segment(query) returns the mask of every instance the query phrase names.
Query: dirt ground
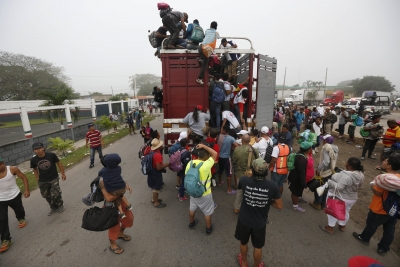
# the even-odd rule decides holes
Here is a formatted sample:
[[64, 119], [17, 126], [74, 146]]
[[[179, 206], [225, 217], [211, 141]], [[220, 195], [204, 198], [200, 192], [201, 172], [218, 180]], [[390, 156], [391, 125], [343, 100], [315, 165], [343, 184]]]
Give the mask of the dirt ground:
[[[358, 199], [356, 203], [352, 208], [350, 212], [350, 218], [358, 227], [360, 232], [364, 229], [366, 222], [367, 214], [369, 210], [368, 208], [372, 198], [372, 192], [370, 189], [370, 183], [380, 172], [374, 168], [380, 164], [380, 152], [383, 147], [382, 143], [378, 141], [373, 155], [377, 158], [376, 160], [366, 159], [362, 162], [364, 169], [365, 181], [362, 187], [358, 193]], [[337, 163], [337, 167], [344, 169], [347, 159], [353, 156], [361, 158], [362, 148], [357, 148], [356, 145], [363, 146], [363, 139], [360, 138], [356, 140], [356, 143], [348, 144], [345, 141], [347, 138], [341, 139], [337, 138], [338, 134], [337, 132], [332, 132], [332, 134], [335, 138], [334, 144], [338, 146], [339, 150], [339, 155]], [[391, 248], [396, 254], [400, 255], [400, 226], [397, 224], [394, 242], [392, 243]], [[379, 241], [382, 235], [382, 227], [379, 227], [373, 238]], [[319, 153], [314, 154], [315, 167], [317, 166], [319, 159]], [[299, 145], [294, 141], [294, 149], [298, 151]]]

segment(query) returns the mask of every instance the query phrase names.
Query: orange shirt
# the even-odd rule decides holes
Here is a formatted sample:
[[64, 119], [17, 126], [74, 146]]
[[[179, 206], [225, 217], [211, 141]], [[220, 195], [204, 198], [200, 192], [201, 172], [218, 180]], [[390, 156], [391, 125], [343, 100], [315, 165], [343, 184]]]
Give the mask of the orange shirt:
[[[383, 209], [383, 205], [382, 200], [387, 198], [388, 194], [388, 191], [383, 189], [376, 185], [374, 185], [373, 188], [377, 191], [383, 193], [383, 195], [382, 196], [378, 196], [374, 194], [373, 195], [372, 200], [370, 204], [369, 209], [373, 212], [377, 214], [387, 215], [387, 212]], [[396, 177], [397, 175], [400, 179], [400, 174], [396, 174]]]
[[[393, 129], [389, 128], [387, 129], [385, 135], [384, 134], [383, 138], [400, 138], [400, 127], [398, 126]], [[392, 147], [390, 146], [396, 142], [397, 141], [387, 140], [382, 140], [383, 143], [385, 147]]]

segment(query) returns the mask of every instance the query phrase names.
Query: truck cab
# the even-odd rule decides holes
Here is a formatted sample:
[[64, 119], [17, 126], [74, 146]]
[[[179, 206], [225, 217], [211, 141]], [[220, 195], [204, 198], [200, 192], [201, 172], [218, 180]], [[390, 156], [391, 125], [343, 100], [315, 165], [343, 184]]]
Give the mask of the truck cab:
[[[189, 113], [192, 112], [197, 105], [202, 105], [204, 109], [209, 109], [210, 104], [209, 93], [209, 83], [210, 79], [208, 67], [206, 68], [203, 85], [196, 82], [200, 69], [199, 61], [200, 57], [198, 50], [176, 49], [171, 50], [161, 49], [160, 56], [162, 63], [162, 75], [164, 119], [163, 128], [165, 145], [166, 149], [175, 143], [179, 136], [180, 132], [185, 131], [189, 128], [187, 124], [182, 123], [183, 118]], [[256, 125], [272, 127], [275, 96], [276, 78], [277, 60], [266, 55], [256, 54], [250, 39], [241, 37], [223, 37], [229, 40], [235, 40], [240, 39], [248, 41], [250, 48], [239, 48], [215, 49], [213, 53], [222, 55], [226, 52], [236, 53], [241, 55], [237, 63], [236, 79], [238, 84], [248, 80], [248, 91], [249, 95], [246, 102], [243, 115], [245, 119], [247, 127], [251, 127]], [[255, 84], [255, 98], [252, 89]], [[189, 140], [190, 144], [193, 142]]]
[[326, 105], [330, 106], [339, 104], [340, 103], [344, 100], [344, 92], [341, 90], [337, 90], [339, 91], [336, 91], [331, 95], [329, 97], [325, 98], [323, 104]]

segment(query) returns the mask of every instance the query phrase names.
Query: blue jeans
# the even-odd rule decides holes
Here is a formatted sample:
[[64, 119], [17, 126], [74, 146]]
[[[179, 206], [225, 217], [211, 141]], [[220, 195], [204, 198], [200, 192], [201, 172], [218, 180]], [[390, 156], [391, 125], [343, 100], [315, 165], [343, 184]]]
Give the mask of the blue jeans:
[[382, 249], [386, 251], [390, 251], [390, 246], [393, 241], [395, 232], [395, 227], [398, 219], [388, 216], [390, 215], [383, 215], [374, 213], [370, 210], [367, 217], [366, 226], [360, 236], [363, 240], [369, 242], [370, 239], [374, 234], [379, 226], [383, 224], [383, 235], [378, 245], [378, 249]]
[[178, 175], [180, 178], [181, 182], [179, 190], [179, 197], [184, 197], [185, 188], [184, 187], [184, 181], [185, 177], [184, 170], [179, 172], [178, 171]]
[[296, 127], [298, 132], [300, 132], [300, 128], [301, 124], [296, 123]]
[[90, 151], [90, 165], [93, 165], [94, 164], [94, 160], [95, 152], [96, 151], [98, 152], [100, 160], [103, 156], [102, 153], [102, 149], [100, 145], [99, 147], [93, 148], [91, 146]]
[[315, 204], [319, 204], [321, 205], [321, 209], [324, 209], [326, 206], [326, 202], [328, 190], [325, 190], [322, 196], [320, 196], [316, 193], [318, 192], [314, 192], [314, 202]]
[[136, 121], [136, 126], [137, 130], [140, 130], [141, 122], [141, 120], [139, 119], [137, 120]]
[[213, 101], [211, 101], [210, 106], [210, 121], [211, 127], [215, 128], [220, 129], [221, 125], [221, 108], [222, 104], [221, 103], [217, 103]]

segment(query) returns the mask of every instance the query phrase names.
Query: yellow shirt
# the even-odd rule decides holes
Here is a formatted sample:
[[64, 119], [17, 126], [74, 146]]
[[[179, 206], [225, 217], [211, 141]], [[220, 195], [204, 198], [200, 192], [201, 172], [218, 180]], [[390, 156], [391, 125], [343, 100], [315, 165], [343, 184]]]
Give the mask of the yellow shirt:
[[[192, 161], [192, 163], [196, 164], [196, 165], [202, 162], [203, 162], [203, 164], [200, 168], [199, 170], [200, 176], [200, 180], [203, 184], [206, 183], [206, 190], [203, 195], [204, 196], [205, 196], [211, 193], [211, 176], [212, 178], [211, 169], [214, 165], [214, 161], [212, 157], [208, 157], [210, 158], [205, 161], [199, 160], [197, 159]], [[187, 173], [190, 167], [190, 163], [186, 165], [185, 173]], [[207, 184], [206, 182], [207, 180]]]

